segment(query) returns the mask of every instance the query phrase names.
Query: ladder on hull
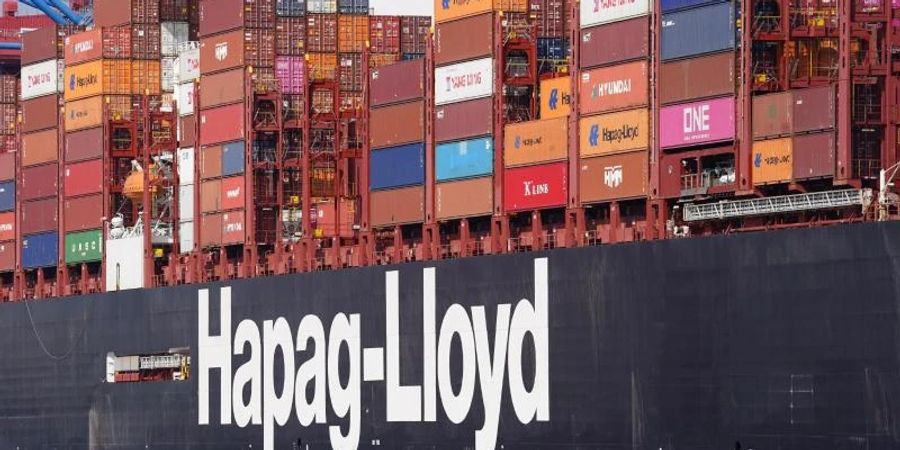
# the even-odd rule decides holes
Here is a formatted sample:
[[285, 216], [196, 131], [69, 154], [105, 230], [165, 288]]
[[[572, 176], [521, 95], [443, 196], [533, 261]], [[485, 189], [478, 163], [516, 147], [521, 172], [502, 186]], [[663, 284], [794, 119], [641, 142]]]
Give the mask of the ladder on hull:
[[689, 204], [684, 206], [683, 220], [689, 222], [769, 215], [773, 215], [805, 211], [846, 208], [856, 206], [864, 206], [872, 201], [873, 193], [870, 189], [858, 190], [841, 190], [741, 200], [702, 204]]

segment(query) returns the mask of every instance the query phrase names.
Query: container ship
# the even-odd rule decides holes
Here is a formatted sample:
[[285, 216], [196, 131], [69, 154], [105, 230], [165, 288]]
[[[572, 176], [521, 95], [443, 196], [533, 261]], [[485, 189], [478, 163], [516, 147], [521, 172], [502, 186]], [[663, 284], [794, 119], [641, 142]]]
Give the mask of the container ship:
[[884, 0], [435, 0], [433, 17], [376, 15], [366, 0], [28, 0], [40, 16], [18, 16], [16, 2], [4, 2], [0, 35], [0, 449], [375, 449], [798, 449], [888, 450], [900, 444], [900, 215], [895, 187], [900, 129], [900, 5]]

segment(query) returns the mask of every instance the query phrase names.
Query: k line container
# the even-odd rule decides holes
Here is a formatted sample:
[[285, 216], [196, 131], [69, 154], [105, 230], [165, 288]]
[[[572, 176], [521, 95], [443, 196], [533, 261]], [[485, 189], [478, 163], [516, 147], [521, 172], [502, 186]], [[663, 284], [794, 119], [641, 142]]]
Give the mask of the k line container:
[[65, 105], [64, 114], [64, 121], [65, 131], [70, 132], [99, 126], [103, 124], [104, 96], [96, 96], [76, 101], [67, 101]]
[[90, 230], [65, 234], [65, 260], [66, 264], [76, 264], [80, 263], [101, 261], [103, 258], [103, 235], [102, 230]]
[[103, 226], [102, 218], [105, 216], [103, 208], [103, 194], [99, 193], [78, 197], [65, 199], [63, 203], [64, 211], [63, 211], [65, 230], [67, 232], [77, 231], [89, 229], [94, 229]]
[[663, 15], [661, 20], [662, 28], [660, 42], [662, 60], [671, 60], [718, 52], [733, 49], [735, 45], [735, 21], [732, 3], [720, 3], [707, 6]]
[[735, 97], [726, 97], [666, 107], [660, 110], [660, 147], [667, 148], [704, 144], [733, 140], [735, 135]]
[[23, 135], [21, 141], [21, 164], [25, 167], [37, 165], [58, 160], [58, 132], [55, 128], [47, 130]]
[[199, 140], [201, 145], [210, 145], [218, 143], [243, 139], [245, 133], [244, 118], [244, 104], [236, 104], [205, 110], [200, 112], [200, 133]]
[[0, 241], [10, 241], [16, 239], [16, 214], [13, 212], [7, 212], [5, 213], [0, 213]]
[[390, 189], [414, 185], [421, 185], [424, 181], [425, 174], [424, 159], [424, 143], [415, 143], [402, 146], [370, 151], [370, 190]]
[[492, 136], [441, 144], [437, 145], [435, 153], [435, 173], [437, 181], [450, 181], [456, 179], [478, 177], [492, 174], [494, 153]]
[[483, 216], [492, 214], [493, 208], [493, 177], [486, 177], [442, 183], [435, 185], [435, 214], [437, 219], [444, 220], [465, 217], [472, 217]]
[[381, 67], [370, 72], [370, 104], [374, 107], [420, 99], [424, 97], [425, 81], [424, 60], [412, 60]]
[[54, 163], [37, 166], [29, 167], [22, 169], [22, 176], [19, 185], [19, 196], [21, 200], [25, 201], [58, 195], [58, 165]]
[[103, 128], [93, 128], [89, 129], [65, 134], [65, 157], [67, 162], [74, 162], [98, 158], [102, 156], [103, 146]]
[[97, 159], [82, 162], [67, 164], [65, 168], [64, 191], [66, 197], [73, 197], [88, 194], [102, 192], [104, 180], [103, 171], [103, 163], [102, 159]]
[[591, 158], [580, 159], [580, 190], [582, 203], [590, 203], [642, 197], [647, 196], [648, 174], [648, 151], [643, 151], [632, 152]]
[[245, 95], [244, 94], [245, 72], [243, 68], [237, 68], [213, 74], [205, 75], [201, 76], [200, 105], [201, 108], [207, 108], [236, 103], [243, 103]]
[[20, 129], [22, 133], [28, 133], [57, 127], [60, 113], [59, 98], [55, 95], [50, 95], [27, 100], [21, 102], [22, 112], [22, 121], [20, 125]]
[[220, 196], [221, 200], [221, 209], [226, 210], [239, 209], [245, 207], [245, 178], [242, 176], [234, 176], [236, 177], [223, 178], [221, 181], [221, 192]]
[[786, 138], [776, 139], [761, 141], [757, 141], [753, 143], [753, 157], [752, 180], [755, 185], [786, 182], [792, 180], [793, 174], [793, 138]]
[[649, 148], [649, 109], [638, 109], [600, 115], [584, 117], [579, 121], [580, 151], [580, 157], [589, 157], [607, 154], [637, 150], [644, 150]]
[[62, 76], [61, 72], [63, 65], [62, 60], [50, 60], [22, 67], [20, 75], [21, 77], [21, 99], [26, 100], [47, 95], [62, 93]]
[[21, 209], [19, 212], [21, 228], [23, 234], [32, 234], [50, 231], [57, 230], [59, 225], [58, 206], [58, 200], [56, 197], [46, 198], [46, 199], [21, 202]]
[[489, 97], [481, 99], [440, 106], [435, 109], [435, 141], [440, 142], [463, 140], [477, 136], [493, 134], [493, 99]]
[[492, 12], [459, 20], [436, 24], [434, 34], [434, 59], [436, 65], [447, 65], [463, 61], [493, 56], [494, 16]]
[[646, 61], [626, 64], [591, 70], [582, 73], [579, 87], [580, 95], [579, 99], [582, 114], [592, 114], [609, 111], [634, 108], [648, 104], [649, 98], [648, 66]]
[[728, 95], [733, 95], [736, 89], [735, 70], [735, 59], [733, 53], [722, 53], [708, 56], [681, 60], [660, 64], [659, 76], [660, 86], [658, 92], [661, 104], [668, 104], [688, 101], [697, 99]]
[[565, 162], [507, 169], [504, 178], [504, 211], [534, 210], [539, 209], [565, 206], [567, 202], [567, 178], [568, 166]]
[[571, 81], [570, 77], [560, 77], [542, 80], [540, 87], [540, 117], [543, 119], [551, 119], [555, 118], [568, 117], [571, 111], [572, 96], [571, 93]]
[[615, 22], [635, 17], [647, 15], [652, 11], [652, 2], [645, 0], [626, 1], [606, 0], [588, 0], [580, 2], [580, 19], [582, 27], [587, 27]]
[[424, 222], [424, 201], [425, 189], [421, 186], [413, 186], [404, 188], [373, 192], [370, 196], [370, 222], [373, 227], [379, 227]]
[[507, 125], [504, 134], [504, 162], [506, 167], [511, 167], [537, 164], [566, 159], [568, 154], [568, 118], [563, 118], [531, 121]]
[[11, 272], [15, 270], [16, 266], [16, 245], [15, 241], [10, 241], [6, 242], [0, 242], [0, 272]]
[[16, 182], [14, 181], [8, 181], [0, 182], [0, 211], [11, 211], [15, 209], [16, 205]]
[[[580, 65], [583, 69], [641, 59], [645, 59], [649, 56], [650, 38], [649, 20], [647, 16], [583, 29], [581, 35]], [[582, 3], [591, 3], [590, 0]]]
[[491, 57], [442, 67], [435, 69], [435, 104], [439, 106], [447, 104], [470, 100], [493, 95], [493, 87], [494, 61]]
[[21, 264], [24, 269], [31, 269], [56, 266], [58, 261], [58, 250], [59, 237], [57, 232], [50, 232], [27, 236], [22, 239], [22, 257]]
[[423, 101], [414, 101], [412, 102], [374, 109], [370, 110], [370, 125], [369, 129], [370, 143], [372, 148], [390, 147], [408, 143], [424, 141], [425, 137], [425, 107]]

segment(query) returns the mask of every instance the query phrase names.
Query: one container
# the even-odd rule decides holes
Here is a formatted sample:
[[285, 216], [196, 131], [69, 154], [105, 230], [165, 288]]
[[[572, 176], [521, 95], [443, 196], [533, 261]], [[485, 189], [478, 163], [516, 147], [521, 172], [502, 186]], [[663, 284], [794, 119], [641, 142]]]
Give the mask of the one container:
[[434, 57], [436, 65], [446, 65], [468, 60], [491, 56], [493, 52], [493, 31], [494, 23], [493, 14], [488, 13], [456, 21], [441, 23], [435, 26], [434, 39]]
[[221, 192], [220, 196], [221, 200], [221, 210], [229, 210], [243, 208], [245, 205], [245, 178], [242, 176], [237, 176], [235, 177], [223, 178], [221, 181]]
[[21, 67], [21, 99], [26, 100], [47, 95], [60, 93], [62, 88], [61, 83], [62, 80], [60, 72], [62, 65], [62, 61], [58, 60], [51, 60]]
[[33, 234], [58, 229], [59, 220], [58, 211], [58, 201], [56, 197], [46, 199], [30, 201], [23, 201], [19, 213], [21, 226], [23, 234]]
[[541, 81], [540, 90], [541, 93], [540, 98], [541, 103], [540, 112], [541, 119], [551, 119], [555, 118], [566, 117], [570, 114], [571, 110], [572, 97], [571, 92], [571, 81], [570, 77], [559, 77], [557, 78], [546, 79]]
[[26, 167], [41, 164], [52, 161], [58, 160], [58, 132], [55, 128], [47, 130], [23, 135], [21, 141], [21, 164]]
[[715, 4], [708, 6], [662, 15], [662, 29], [660, 41], [662, 61], [689, 57], [733, 49], [735, 44], [735, 22], [733, 6], [730, 2]]
[[216, 213], [212, 214], [204, 214], [200, 220], [200, 234], [201, 244], [204, 248], [220, 246], [222, 243], [222, 217], [221, 213]]
[[10, 180], [15, 178], [16, 166], [16, 152], [6, 152], [4, 153], [0, 153], [0, 180]]
[[220, 179], [215, 179], [201, 182], [200, 189], [201, 212], [206, 213], [216, 212], [221, 210], [221, 203], [222, 183]]
[[734, 94], [736, 86], [735, 77], [735, 62], [733, 53], [721, 53], [708, 56], [681, 60], [661, 64], [659, 72], [660, 87], [658, 91], [659, 99], [662, 104], [668, 104], [688, 101], [698, 99]]
[[306, 66], [305, 59], [301, 56], [280, 56], [276, 58], [275, 73], [282, 93], [287, 94], [302, 94], [305, 92], [306, 78]]
[[179, 182], [180, 185], [189, 185], [194, 183], [195, 177], [195, 153], [193, 147], [187, 147], [185, 148], [180, 148], [176, 151], [177, 167]]
[[649, 110], [643, 108], [639, 109], [593, 116], [584, 117], [579, 121], [580, 151], [580, 157], [588, 157], [627, 151], [647, 149], [649, 145]]
[[194, 230], [195, 222], [193, 221], [179, 223], [179, 245], [181, 254], [189, 254], [194, 250], [195, 242]]
[[647, 62], [635, 62], [626, 64], [587, 71], [581, 74], [579, 100], [582, 114], [591, 114], [622, 109], [630, 109], [648, 104], [648, 67]]
[[192, 221], [196, 218], [195, 203], [195, 185], [185, 185], [179, 186], [178, 211], [180, 221]]
[[70, 132], [100, 126], [103, 122], [103, 96], [96, 96], [76, 101], [66, 102], [64, 113], [64, 121], [65, 131]]
[[223, 149], [221, 145], [217, 145], [200, 149], [200, 175], [202, 179], [216, 178], [222, 176], [222, 153]]
[[16, 201], [16, 181], [6, 181], [4, 182], [0, 182], [0, 211], [11, 211], [15, 209]]
[[623, 1], [615, 1], [593, 0], [591, 1], [582, 1], [580, 5], [580, 18], [582, 27], [587, 27], [615, 22], [635, 17], [650, 14], [652, 2], [647, 0]]
[[24, 29], [21, 38], [22, 43], [21, 60], [21, 65], [28, 65], [37, 62], [60, 57], [59, 53], [58, 36], [58, 28], [53, 24], [48, 26], [42, 26], [36, 29], [30, 30]]
[[245, 36], [243, 30], [240, 30], [200, 39], [200, 64], [201, 74], [207, 74], [229, 69], [237, 68], [243, 66], [245, 57], [244, 46]]
[[244, 141], [237, 141], [228, 143], [222, 145], [222, 167], [221, 172], [223, 177], [231, 176], [244, 173], [245, 157], [246, 156]]
[[244, 26], [245, 22], [244, 13], [245, 15], [244, 2], [241, 0], [206, 0], [199, 2], [199, 34], [201, 37], [236, 29]]
[[792, 132], [793, 122], [793, 100], [791, 90], [767, 95], [754, 96], [752, 100], [752, 134], [754, 139], [762, 139], [788, 135]]
[[370, 190], [389, 189], [413, 185], [419, 185], [424, 183], [425, 172], [424, 163], [424, 143], [414, 143], [401, 146], [370, 151]]
[[221, 72], [202, 76], [200, 84], [200, 108], [207, 108], [224, 105], [243, 102], [244, 98], [245, 71], [242, 67]]
[[20, 125], [20, 130], [24, 133], [29, 133], [50, 128], [58, 127], [59, 111], [59, 100], [58, 96], [50, 95], [27, 100], [21, 102], [22, 110], [22, 121]]
[[376, 107], [418, 99], [424, 97], [425, 80], [424, 63], [421, 59], [401, 62], [381, 67], [370, 72], [370, 103], [372, 107]]
[[465, 217], [472, 217], [483, 216], [492, 214], [493, 208], [493, 177], [486, 177], [436, 184], [435, 189], [435, 215], [437, 219], [444, 220]]
[[19, 186], [19, 196], [21, 200], [26, 201], [58, 195], [58, 165], [54, 163], [37, 166], [29, 167], [22, 169], [22, 176]]
[[649, 20], [646, 16], [610, 24], [593, 27], [582, 30], [581, 37], [580, 63], [582, 69], [624, 62], [639, 59], [645, 59], [649, 55], [650, 41]]
[[373, 192], [370, 196], [370, 222], [373, 227], [378, 227], [424, 222], [424, 201], [425, 189], [421, 186], [403, 188]]
[[101, 28], [98, 27], [91, 30], [73, 34], [64, 38], [64, 56], [66, 64], [70, 66], [76, 65], [101, 58], [103, 54], [103, 41]]
[[792, 90], [793, 110], [793, 123], [792, 128], [795, 133], [803, 133], [835, 128], [836, 101], [834, 85], [803, 89]]
[[245, 229], [245, 216], [244, 211], [229, 211], [222, 214], [222, 244], [225, 245], [241, 244], [245, 242], [246, 238]]
[[703, 144], [732, 140], [735, 135], [735, 97], [727, 97], [665, 107], [660, 110], [660, 147], [667, 148]]
[[244, 104], [235, 104], [211, 109], [200, 112], [200, 134], [199, 139], [201, 145], [209, 145], [223, 142], [239, 140], [243, 138], [245, 133], [244, 120]]
[[425, 137], [425, 109], [423, 101], [413, 101], [413, 102], [373, 109], [370, 113], [370, 144], [372, 148], [390, 147], [413, 142], [423, 141]]
[[102, 230], [90, 230], [71, 233], [66, 234], [65, 241], [65, 260], [66, 264], [74, 264], [101, 261], [103, 256], [103, 235]]
[[99, 127], [65, 134], [65, 157], [67, 162], [74, 162], [98, 158], [102, 156], [103, 148], [103, 128]]
[[592, 158], [580, 159], [580, 193], [582, 202], [586, 204], [597, 202], [643, 197], [647, 195], [648, 175], [648, 151], [643, 151], [632, 152]]
[[494, 62], [491, 57], [442, 67], [435, 69], [435, 105], [442, 105], [491, 96], [493, 92], [494, 82], [493, 84]]
[[793, 176], [793, 139], [785, 138], [753, 142], [752, 176], [753, 184], [757, 185], [786, 182], [791, 180]]
[[11, 272], [15, 270], [16, 266], [16, 246], [14, 241], [0, 243], [0, 272]]
[[16, 224], [16, 214], [13, 212], [8, 212], [4, 213], [0, 213], [0, 241], [7, 241], [14, 240], [16, 236], [15, 228]]
[[488, 98], [463, 102], [437, 107], [435, 111], [435, 141], [441, 142], [461, 140], [493, 133], [493, 98]]
[[493, 147], [493, 138], [489, 136], [470, 140], [439, 144], [435, 150], [435, 172], [437, 181], [448, 181], [457, 179], [492, 175], [494, 154]]
[[504, 162], [506, 167], [536, 164], [566, 159], [568, 146], [568, 118], [542, 120], [522, 122], [505, 126], [504, 138]]
[[58, 250], [59, 237], [56, 231], [52, 232], [38, 234], [23, 237], [21, 242], [22, 249], [21, 264], [24, 269], [31, 269], [56, 266], [58, 261]]
[[565, 206], [567, 201], [567, 177], [568, 167], [567, 163], [548, 164], [509, 169], [505, 171], [504, 182], [504, 211], [515, 211], [530, 210]]
[[798, 180], [833, 177], [835, 173], [835, 136], [833, 131], [798, 136], [794, 137], [792, 150], [793, 158], [793, 167], [792, 172], [794, 180]]
[[101, 227], [103, 224], [102, 218], [104, 217], [103, 206], [103, 194], [93, 194], [74, 198], [69, 198], [65, 199], [63, 205], [64, 209], [63, 213], [65, 230], [67, 232], [77, 231]]
[[72, 197], [100, 192], [102, 192], [104, 180], [103, 173], [103, 163], [102, 159], [97, 159], [77, 163], [67, 164], [65, 168], [64, 191], [66, 197]]

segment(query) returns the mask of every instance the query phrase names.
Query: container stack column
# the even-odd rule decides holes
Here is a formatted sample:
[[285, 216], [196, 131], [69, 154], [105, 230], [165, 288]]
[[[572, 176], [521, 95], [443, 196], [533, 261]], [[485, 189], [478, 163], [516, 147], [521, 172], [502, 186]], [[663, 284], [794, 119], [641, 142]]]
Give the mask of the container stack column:
[[175, 102], [177, 114], [179, 148], [176, 153], [176, 166], [178, 183], [177, 192], [177, 246], [179, 254], [179, 261], [175, 277], [177, 283], [192, 283], [200, 281], [194, 265], [197, 248], [198, 220], [195, 207], [198, 203], [197, 174], [198, 166], [196, 162], [196, 127], [195, 102], [197, 81], [200, 76], [199, 67], [199, 43], [193, 42], [182, 47], [179, 51], [175, 63]]

